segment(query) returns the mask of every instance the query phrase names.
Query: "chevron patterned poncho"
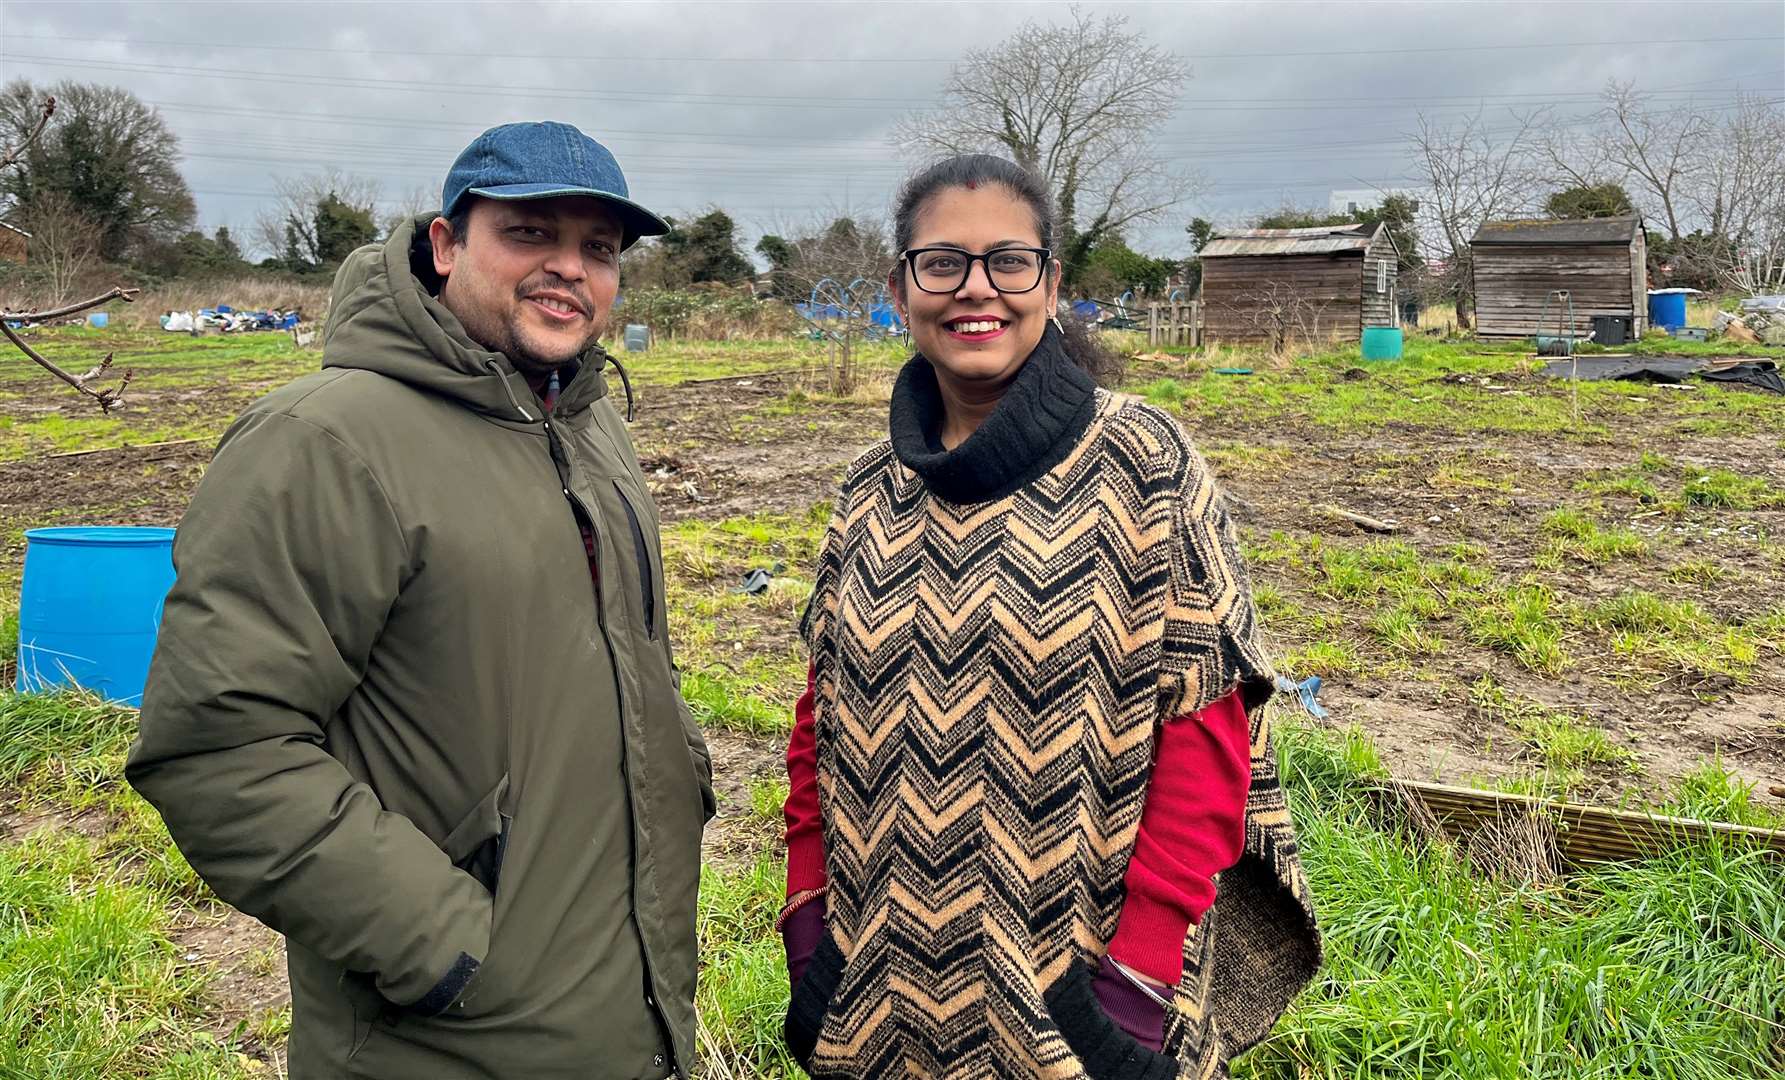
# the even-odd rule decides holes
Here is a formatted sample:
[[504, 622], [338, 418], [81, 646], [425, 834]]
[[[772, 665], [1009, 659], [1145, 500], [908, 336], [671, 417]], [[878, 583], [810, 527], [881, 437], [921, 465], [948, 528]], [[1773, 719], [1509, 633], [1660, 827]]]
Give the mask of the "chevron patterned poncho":
[[[1250, 593], [1213, 480], [1170, 415], [1101, 391], [1066, 357], [1059, 333], [1051, 328], [985, 424], [953, 452], [937, 442], [942, 407], [932, 367], [919, 355], [903, 369], [894, 395], [893, 436], [848, 469], [823, 545], [803, 630], [813, 658], [819, 792], [828, 865], [827, 931], [791, 1001], [789, 1043], [815, 1077], [1110, 1078], [1224, 1076], [1226, 1058], [1258, 1041], [1319, 964], [1318, 933], [1260, 703], [1269, 695], [1270, 670], [1256, 642]], [[1253, 775], [1243, 860], [1219, 876], [1217, 904], [1191, 932], [1160, 1055], [1117, 1030], [1098, 1010], [1089, 975], [1117, 926], [1124, 871], [1138, 831], [1158, 724], [1193, 713], [1238, 684], [1253, 716]]]

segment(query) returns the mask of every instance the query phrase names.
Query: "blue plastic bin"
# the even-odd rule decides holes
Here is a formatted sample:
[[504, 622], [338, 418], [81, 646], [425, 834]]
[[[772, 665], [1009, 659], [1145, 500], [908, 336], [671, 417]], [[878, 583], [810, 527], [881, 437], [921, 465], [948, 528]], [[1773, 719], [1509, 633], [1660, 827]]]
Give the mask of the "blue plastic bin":
[[104, 312], [92, 312], [87, 317], [87, 321], [90, 326], [94, 328], [106, 328], [109, 322], [109, 314]]
[[60, 527], [28, 530], [20, 602], [16, 690], [32, 693], [72, 684], [112, 701], [139, 707], [165, 598], [175, 578], [171, 556], [174, 528], [110, 526], [106, 527]]
[[1648, 292], [1648, 302], [1651, 327], [1662, 329], [1681, 327], [1686, 324], [1686, 308], [1687, 290], [1670, 289]]

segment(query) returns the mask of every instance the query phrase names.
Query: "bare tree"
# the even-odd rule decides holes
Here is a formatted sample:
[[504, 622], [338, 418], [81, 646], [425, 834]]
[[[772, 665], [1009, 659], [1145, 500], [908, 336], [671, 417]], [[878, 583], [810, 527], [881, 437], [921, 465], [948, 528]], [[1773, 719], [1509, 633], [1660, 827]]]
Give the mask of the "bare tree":
[[1623, 171], [1632, 179], [1638, 200], [1651, 220], [1667, 225], [1670, 240], [1681, 241], [1690, 207], [1688, 197], [1695, 175], [1701, 168], [1701, 156], [1712, 133], [1712, 123], [1704, 113], [1690, 108], [1660, 110], [1650, 107], [1649, 100], [1631, 84], [1612, 81], [1603, 92], [1605, 104], [1600, 116], [1604, 125], [1595, 145], [1610, 165]]
[[1173, 113], [1179, 92], [1191, 73], [1179, 57], [1146, 43], [1145, 35], [1127, 30], [1124, 16], [1095, 18], [1074, 6], [1068, 25], [1056, 26], [1027, 22], [1000, 46], [971, 51], [942, 87], [942, 108], [912, 115], [901, 123], [894, 137], [904, 149], [921, 154], [986, 152], [1003, 154], [1043, 175], [1055, 196], [1062, 225], [1056, 251], [1071, 278], [1093, 246], [1129, 225], [1156, 216], [1190, 196], [1198, 184], [1193, 177], [1166, 169], [1150, 145], [1158, 130]]
[[387, 204], [381, 222], [387, 235], [404, 222], [419, 215], [440, 210], [440, 190], [416, 185], [406, 190], [402, 195]]
[[1323, 324], [1325, 312], [1331, 301], [1316, 302], [1306, 297], [1291, 282], [1269, 281], [1241, 295], [1232, 307], [1245, 314], [1253, 326], [1263, 334], [1271, 352], [1279, 355], [1299, 341], [1310, 348], [1332, 337], [1336, 329], [1335, 325]]
[[778, 287], [787, 295], [797, 296], [796, 309], [822, 336], [828, 347], [828, 377], [831, 393], [848, 394], [854, 389], [856, 352], [863, 342], [886, 332], [887, 279], [894, 262], [886, 223], [878, 218], [842, 214], [824, 222], [813, 221], [802, 227], [777, 229], [778, 240], [774, 272]]
[[1418, 131], [1409, 137], [1419, 183], [1426, 191], [1419, 204], [1420, 229], [1428, 249], [1442, 252], [1442, 268], [1432, 281], [1437, 293], [1454, 299], [1458, 327], [1470, 327], [1474, 308], [1473, 269], [1470, 241], [1483, 222], [1529, 209], [1535, 185], [1533, 161], [1541, 121], [1545, 113], [1513, 114], [1514, 125], [1499, 133], [1485, 126], [1480, 111], [1452, 125], [1439, 125], [1421, 113]]
[[333, 167], [303, 176], [274, 178], [276, 197], [272, 206], [262, 210], [256, 219], [253, 235], [256, 245], [265, 253], [274, 256], [296, 256], [299, 260], [312, 264], [323, 263], [323, 239], [316, 234], [316, 213], [318, 205], [332, 196], [346, 206], [371, 214], [378, 205], [382, 189], [380, 182], [374, 178], [345, 172]]
[[1698, 164], [1689, 175], [1686, 198], [1706, 232], [1740, 247], [1762, 240], [1785, 198], [1785, 110], [1762, 98], [1744, 93], [1707, 142], [1692, 149]]
[[59, 306], [68, 301], [77, 282], [91, 270], [98, 260], [102, 230], [98, 224], [82, 216], [76, 207], [58, 193], [48, 192], [33, 200], [23, 219], [30, 236], [30, 249], [32, 264], [44, 270], [50, 280], [46, 306]]
[[[120, 404], [133, 372], [126, 370], [117, 386], [97, 388], [92, 384], [108, 372], [113, 362], [113, 356], [110, 352], [94, 367], [82, 375], [74, 375], [36, 352], [13, 328], [13, 323], [23, 323], [67, 316], [101, 306], [114, 299], [131, 302], [139, 290], [116, 287], [105, 293], [84, 301], [50, 310], [11, 312], [0, 310], [0, 333], [28, 358], [74, 389], [94, 399], [104, 412]], [[54, 97], [46, 97], [41, 104], [41, 120], [27, 130], [23, 139], [0, 154], [0, 170], [15, 166], [34, 141], [40, 138], [56, 110], [57, 103]]]

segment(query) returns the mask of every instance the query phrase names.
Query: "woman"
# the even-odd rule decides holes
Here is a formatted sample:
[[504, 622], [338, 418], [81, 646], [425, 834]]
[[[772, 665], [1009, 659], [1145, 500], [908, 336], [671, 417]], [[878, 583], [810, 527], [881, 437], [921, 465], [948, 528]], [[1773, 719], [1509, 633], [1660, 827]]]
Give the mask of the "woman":
[[788, 899], [781, 922], [794, 984], [786, 1031], [790, 1048], [815, 1077], [1151, 1077], [1223, 1075], [1226, 1058], [1258, 1041], [1319, 963], [1318, 938], [1268, 740], [1253, 714], [1269, 695], [1273, 677], [1255, 639], [1252, 600], [1214, 484], [1174, 419], [1097, 387], [1109, 365], [1081, 329], [1060, 326], [1054, 215], [1044, 186], [1019, 166], [976, 154], [944, 161], [914, 178], [901, 194], [894, 223], [901, 259], [888, 281], [917, 348], [893, 390], [890, 438], [848, 469], [825, 539], [803, 628], [813, 665], [788, 752]]

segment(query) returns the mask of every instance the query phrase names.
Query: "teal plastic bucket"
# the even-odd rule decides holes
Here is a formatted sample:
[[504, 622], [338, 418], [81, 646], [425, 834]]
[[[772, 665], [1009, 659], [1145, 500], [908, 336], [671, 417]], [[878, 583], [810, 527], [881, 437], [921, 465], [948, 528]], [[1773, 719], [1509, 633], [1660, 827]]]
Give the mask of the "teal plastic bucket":
[[63, 527], [28, 530], [19, 611], [19, 642], [15, 688], [22, 692], [40, 692], [63, 686], [77, 686], [112, 701], [139, 707], [166, 596], [173, 583], [172, 544], [175, 532], [173, 528], [110, 526], [106, 527]]
[[1403, 331], [1397, 327], [1367, 327], [1362, 330], [1361, 347], [1362, 360], [1393, 360], [1402, 358], [1403, 348]]

